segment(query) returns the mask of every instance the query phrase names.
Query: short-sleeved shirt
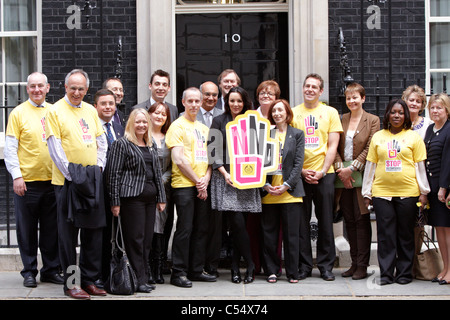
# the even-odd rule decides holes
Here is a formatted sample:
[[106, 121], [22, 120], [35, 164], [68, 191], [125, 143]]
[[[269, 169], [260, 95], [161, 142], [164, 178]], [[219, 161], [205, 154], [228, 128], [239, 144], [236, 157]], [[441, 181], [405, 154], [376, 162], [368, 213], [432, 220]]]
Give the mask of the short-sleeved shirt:
[[[182, 116], [171, 124], [166, 135], [166, 144], [169, 148], [178, 147], [183, 147], [185, 157], [191, 166], [194, 172], [200, 177], [204, 176], [208, 168], [207, 141], [209, 130], [207, 126], [198, 121], [192, 122]], [[183, 174], [175, 163], [172, 163], [172, 179], [171, 186], [174, 188], [190, 187], [195, 186], [195, 183]]]
[[46, 114], [52, 104], [45, 103], [43, 107], [37, 107], [33, 105], [28, 100], [14, 108], [9, 117], [6, 135], [14, 137], [19, 141], [17, 154], [23, 179], [27, 182], [38, 181], [50, 181], [52, 178], [52, 162], [48, 150], [45, 132], [45, 120]]
[[[51, 136], [61, 140], [62, 147], [69, 162], [79, 164], [85, 166], [97, 164], [97, 137], [103, 134], [104, 132], [96, 110], [92, 105], [82, 102], [81, 107], [77, 108], [70, 105], [63, 98], [58, 101], [50, 108], [46, 118], [46, 133], [47, 139]], [[52, 183], [56, 185], [64, 185], [64, 176], [53, 163], [53, 172]]]
[[394, 135], [387, 130], [381, 130], [374, 134], [370, 144], [367, 160], [376, 164], [375, 178], [372, 187], [372, 197], [411, 197], [420, 195], [420, 189], [416, 177], [415, 164], [426, 159], [426, 148], [422, 138], [417, 133], [412, 130], [403, 130], [399, 133]]
[[[294, 115], [292, 125], [294, 127], [304, 131], [305, 137], [305, 152], [303, 168], [317, 171], [321, 171], [328, 148], [328, 139], [329, 133], [336, 132], [338, 133], [343, 131], [342, 125], [337, 110], [334, 108], [319, 102], [319, 105], [313, 109], [307, 108], [302, 104], [293, 108], [293, 113]], [[328, 173], [334, 172], [333, 166], [330, 166]]]

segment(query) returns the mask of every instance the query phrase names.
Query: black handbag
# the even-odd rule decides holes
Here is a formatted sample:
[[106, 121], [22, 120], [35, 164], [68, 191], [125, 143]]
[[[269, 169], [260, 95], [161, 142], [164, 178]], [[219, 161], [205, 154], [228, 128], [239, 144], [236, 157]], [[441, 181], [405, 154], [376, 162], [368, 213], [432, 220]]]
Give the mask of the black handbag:
[[[124, 248], [120, 216], [117, 218], [117, 227], [114, 232], [114, 218], [113, 216], [112, 229], [112, 236], [111, 240], [112, 246], [112, 255], [110, 265], [110, 271], [109, 276], [105, 284], [105, 289], [109, 294], [124, 295], [133, 295], [136, 291], [138, 287], [138, 282], [134, 271], [129, 261]], [[121, 247], [118, 241], [119, 235], [121, 240]]]

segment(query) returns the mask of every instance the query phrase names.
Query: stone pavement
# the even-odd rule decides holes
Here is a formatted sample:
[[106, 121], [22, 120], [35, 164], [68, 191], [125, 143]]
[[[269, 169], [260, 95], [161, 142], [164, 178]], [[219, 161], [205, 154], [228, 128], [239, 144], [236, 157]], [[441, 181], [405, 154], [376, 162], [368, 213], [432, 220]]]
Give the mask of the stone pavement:
[[[441, 285], [427, 281], [415, 280], [411, 283], [406, 285], [394, 284], [382, 286], [377, 285], [376, 280], [379, 271], [377, 266], [370, 266], [369, 271], [370, 276], [366, 279], [360, 280], [353, 280], [349, 278], [343, 278], [340, 274], [347, 268], [335, 268], [333, 271], [336, 276], [336, 281], [325, 281], [320, 278], [318, 270], [314, 268], [312, 276], [295, 284], [288, 283], [283, 273], [276, 284], [267, 283], [265, 276], [257, 276], [252, 284], [235, 284], [230, 281], [230, 270], [220, 269], [220, 276], [217, 282], [193, 282], [193, 288], [180, 288], [169, 284], [169, 275], [165, 276], [166, 284], [155, 285], [157, 288], [150, 293], [140, 293], [130, 296], [109, 295], [105, 297], [92, 297], [91, 300], [183, 300], [187, 301], [226, 300], [337, 300], [406, 300], [410, 299], [429, 300], [450, 300], [450, 285]], [[73, 300], [63, 294], [62, 286], [49, 283], [40, 283], [38, 274], [38, 288], [25, 288], [22, 283], [23, 279], [18, 271], [2, 271], [0, 275], [0, 300]]]

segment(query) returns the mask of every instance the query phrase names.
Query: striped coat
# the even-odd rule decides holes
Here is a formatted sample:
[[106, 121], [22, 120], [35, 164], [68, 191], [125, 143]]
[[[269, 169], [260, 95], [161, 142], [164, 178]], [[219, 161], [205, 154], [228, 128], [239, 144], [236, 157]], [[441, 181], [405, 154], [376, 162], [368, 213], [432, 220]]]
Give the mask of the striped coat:
[[[139, 195], [143, 192], [146, 179], [146, 167], [143, 155], [138, 146], [131, 142], [126, 137], [122, 137], [114, 142], [111, 147], [108, 157], [108, 162], [106, 175], [108, 192], [111, 200], [111, 206], [120, 205], [120, 197], [134, 197]], [[157, 191], [156, 203], [166, 203], [166, 198], [158, 156], [155, 143], [149, 150], [152, 156], [153, 170], [155, 180], [155, 184]]]

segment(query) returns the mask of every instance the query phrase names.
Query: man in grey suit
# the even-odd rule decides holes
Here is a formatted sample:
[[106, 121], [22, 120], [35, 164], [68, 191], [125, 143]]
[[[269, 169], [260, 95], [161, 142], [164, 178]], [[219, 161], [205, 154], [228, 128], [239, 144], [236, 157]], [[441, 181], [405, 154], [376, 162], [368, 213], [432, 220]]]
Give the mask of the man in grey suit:
[[[218, 275], [217, 269], [219, 265], [222, 234], [222, 213], [217, 211], [211, 212], [210, 198], [208, 198], [208, 211], [210, 212], [209, 217], [208, 240], [207, 244], [204, 271], [217, 277]], [[215, 107], [218, 100], [219, 89], [217, 85], [210, 81], [208, 81], [203, 83], [200, 87], [203, 96], [202, 105], [197, 115], [197, 120], [209, 127], [211, 126], [213, 118], [223, 113], [223, 111]]]
[[203, 83], [200, 87], [202, 94], [203, 98], [202, 105], [197, 115], [197, 120], [210, 127], [212, 123], [213, 118], [223, 113], [223, 111], [215, 107], [217, 103], [219, 90], [217, 85], [210, 81], [208, 81]]
[[132, 107], [132, 109], [139, 108], [143, 108], [147, 110], [156, 102], [163, 102], [167, 104], [169, 108], [170, 112], [170, 121], [172, 122], [177, 119], [179, 114], [176, 106], [165, 101], [165, 99], [168, 94], [170, 90], [170, 75], [165, 71], [158, 69], [152, 74], [149, 85], [149, 89], [151, 92], [151, 97], [147, 100]]

